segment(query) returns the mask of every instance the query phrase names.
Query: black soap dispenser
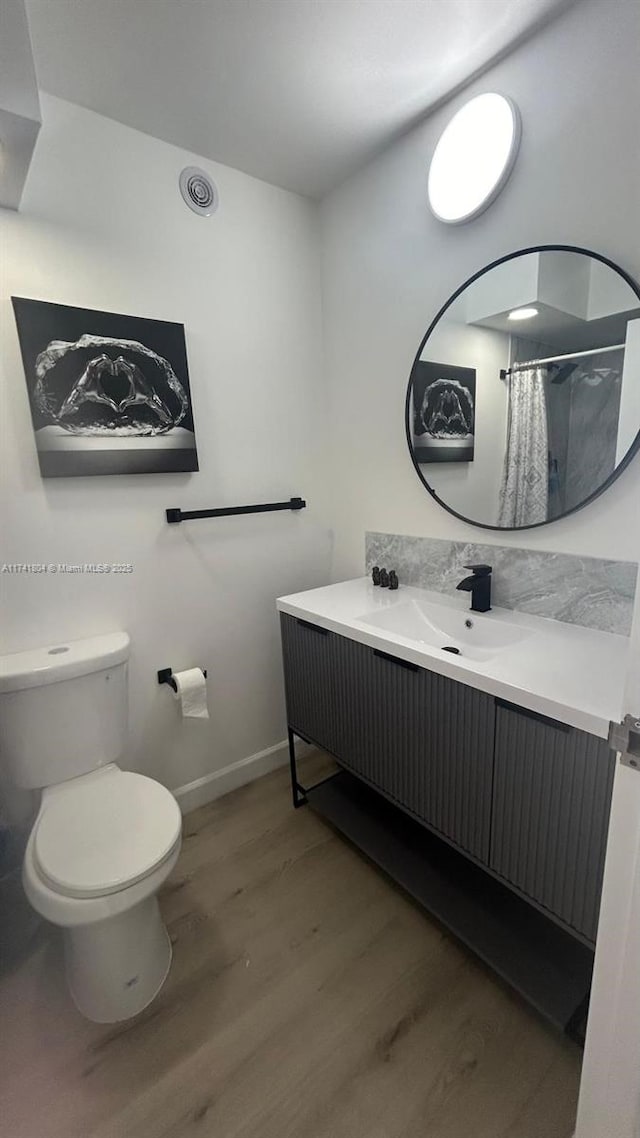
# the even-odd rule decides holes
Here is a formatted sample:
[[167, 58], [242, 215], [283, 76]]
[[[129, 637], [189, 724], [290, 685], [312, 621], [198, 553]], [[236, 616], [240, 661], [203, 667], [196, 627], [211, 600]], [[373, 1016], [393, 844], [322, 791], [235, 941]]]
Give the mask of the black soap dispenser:
[[372, 570], [372, 580], [374, 586], [380, 586], [380, 570], [378, 566], [374, 566]]
[[380, 586], [384, 588], [389, 587], [389, 576], [385, 567], [380, 570]]

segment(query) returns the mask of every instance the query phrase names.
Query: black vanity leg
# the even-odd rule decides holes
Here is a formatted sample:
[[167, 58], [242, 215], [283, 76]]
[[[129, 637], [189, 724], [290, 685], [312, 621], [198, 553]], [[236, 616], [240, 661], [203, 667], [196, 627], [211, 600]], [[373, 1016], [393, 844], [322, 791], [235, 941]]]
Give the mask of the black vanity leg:
[[297, 773], [294, 734], [290, 727], [288, 727], [288, 739], [289, 751], [290, 771], [293, 805], [296, 809], [306, 804], [307, 800], [304, 790], [297, 781]]

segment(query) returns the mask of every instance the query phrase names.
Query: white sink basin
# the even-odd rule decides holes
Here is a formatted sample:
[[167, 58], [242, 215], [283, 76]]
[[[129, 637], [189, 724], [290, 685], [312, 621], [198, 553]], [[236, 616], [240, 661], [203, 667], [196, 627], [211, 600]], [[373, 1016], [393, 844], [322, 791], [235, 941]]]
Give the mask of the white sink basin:
[[[485, 615], [470, 612], [468, 597], [452, 589], [447, 595], [402, 584], [397, 592], [375, 587], [367, 576], [279, 598], [278, 610], [289, 616], [431, 671], [606, 739], [611, 719], [619, 719], [629, 650], [628, 638], [497, 606]], [[445, 647], [458, 648], [459, 654], [445, 653]]]
[[452, 655], [479, 661], [487, 660], [519, 643], [533, 635], [533, 630], [505, 620], [451, 608], [426, 600], [412, 598], [366, 614], [358, 619], [363, 623], [441, 650], [454, 649]]

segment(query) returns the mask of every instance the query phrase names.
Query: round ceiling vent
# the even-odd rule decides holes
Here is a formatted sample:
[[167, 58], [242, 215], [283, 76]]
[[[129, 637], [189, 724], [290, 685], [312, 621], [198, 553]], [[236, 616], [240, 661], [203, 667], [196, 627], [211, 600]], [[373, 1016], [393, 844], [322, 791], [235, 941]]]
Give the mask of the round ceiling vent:
[[189, 166], [183, 169], [179, 178], [180, 191], [185, 202], [195, 213], [201, 216], [209, 216], [217, 209], [219, 202], [217, 187], [204, 171], [196, 167]]

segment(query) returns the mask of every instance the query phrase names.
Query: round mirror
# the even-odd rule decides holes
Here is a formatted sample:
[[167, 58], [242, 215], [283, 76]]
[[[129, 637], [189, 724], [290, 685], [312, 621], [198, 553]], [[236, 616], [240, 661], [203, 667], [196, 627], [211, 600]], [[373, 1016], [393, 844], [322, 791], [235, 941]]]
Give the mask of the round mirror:
[[487, 528], [518, 529], [542, 525], [582, 508], [612, 483], [640, 446], [640, 290], [630, 277], [606, 258], [571, 246], [543, 246], [514, 253], [482, 269], [452, 295], [427, 331], [412, 367], [406, 402], [406, 432], [413, 463], [425, 487], [443, 507], [469, 523]]

